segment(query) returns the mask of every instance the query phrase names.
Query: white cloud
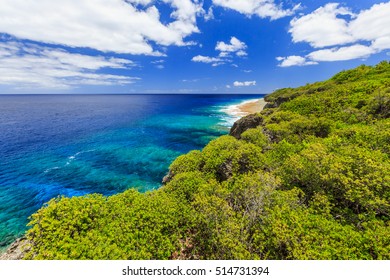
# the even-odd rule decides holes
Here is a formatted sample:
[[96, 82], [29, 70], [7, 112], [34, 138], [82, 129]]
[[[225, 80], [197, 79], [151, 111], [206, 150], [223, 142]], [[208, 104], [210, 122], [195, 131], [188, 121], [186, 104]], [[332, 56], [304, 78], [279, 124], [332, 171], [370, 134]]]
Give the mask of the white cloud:
[[299, 66], [310, 65], [317, 64], [317, 62], [309, 61], [304, 57], [298, 56], [292, 55], [294, 56], [282, 57], [277, 57], [276, 59], [281, 62], [278, 66], [282, 67]]
[[207, 12], [207, 14], [205, 11], [204, 17], [205, 21], [213, 20], [214, 18], [213, 8], [211, 7], [210, 7]]
[[165, 60], [156, 60], [154, 61], [150, 62], [153, 64], [160, 64], [165, 62]]
[[193, 63], [194, 62], [211, 63], [221, 62], [222, 61], [221, 58], [213, 57], [204, 56], [200, 55], [198, 55], [192, 58]]
[[385, 50], [390, 49], [390, 36], [386, 37], [383, 37], [379, 38], [374, 41], [373, 42], [371, 46], [373, 49], [379, 52], [383, 50]]
[[348, 9], [340, 7], [337, 3], [330, 3], [316, 10], [312, 13], [304, 16], [300, 18], [296, 18], [291, 21], [291, 26], [289, 31], [291, 34], [294, 42], [307, 42], [312, 46], [316, 48], [343, 44], [352, 42], [355, 40], [348, 30], [348, 22], [344, 19], [336, 17], [339, 15], [347, 15], [351, 16], [352, 14]]
[[373, 5], [370, 9], [361, 12], [349, 25], [349, 30], [357, 40], [375, 41], [381, 38], [390, 38], [390, 2]]
[[256, 85], [256, 81], [248, 81], [242, 82], [236, 81], [232, 84], [236, 87], [240, 87], [245, 86], [245, 87], [250, 86], [254, 86]]
[[216, 50], [221, 52], [222, 53], [234, 53], [242, 51], [246, 49], [247, 48], [246, 44], [235, 37], [231, 37], [230, 42], [230, 44], [221, 41], [217, 42], [217, 44], [215, 48]]
[[239, 0], [241, 1], [233, 0], [213, 0], [214, 5], [235, 10], [236, 11], [247, 16], [257, 15], [261, 18], [269, 18], [272, 20], [280, 18], [291, 15], [301, 6], [297, 5], [291, 9], [285, 9], [280, 5], [275, 4], [275, 0]]
[[137, 5], [141, 5], [145, 6], [150, 4], [154, 1], [152, 0], [126, 0], [127, 2], [132, 3]]
[[236, 55], [242, 57], [247, 56], [247, 52], [243, 50], [241, 50], [237, 52]]
[[326, 49], [315, 51], [306, 56], [313, 61], [342, 61], [354, 59], [367, 57], [375, 52], [372, 48], [362, 45], [359, 44], [346, 47]]
[[82, 85], [123, 85], [132, 83], [139, 78], [106, 74], [100, 73], [105, 69], [124, 69], [136, 66], [133, 61], [124, 59], [99, 56], [91, 56], [74, 53], [70, 53], [62, 49], [57, 49], [42, 47], [32, 44], [23, 44], [15, 42], [6, 42], [0, 44], [0, 84], [22, 87], [59, 88], [67, 88], [76, 87]]
[[212, 67], [216, 67], [222, 65], [226, 64], [224, 63], [226, 62], [216, 62], [212, 64]]
[[225, 58], [226, 57], [231, 57], [230, 53], [228, 52], [219, 52], [221, 53], [217, 56]]
[[157, 69], [161, 69], [160, 70], [165, 68], [166, 67], [162, 64], [165, 63], [165, 60], [161, 59], [162, 60], [157, 60], [151, 61], [151, 64], [154, 64]]
[[276, 59], [282, 62], [277, 66], [284, 67], [297, 66], [314, 65], [319, 63], [317, 62], [343, 61], [362, 58], [365, 58], [377, 52], [374, 48], [363, 45], [357, 44], [351, 46], [343, 47], [337, 48], [339, 47], [318, 50], [310, 53], [304, 57], [300, 56], [277, 57]]
[[[387, 3], [375, 4], [370, 9], [364, 10], [357, 14], [353, 14], [349, 9], [343, 7], [339, 7], [340, 4], [332, 3], [318, 9], [310, 14], [291, 21], [291, 27], [289, 31], [292, 35], [294, 42], [307, 42], [316, 48], [338, 45], [344, 45], [348, 43], [354, 43], [360, 41], [376, 42], [378, 40], [383, 40], [390, 37], [390, 2]], [[350, 19], [337, 17], [341, 15], [346, 16]]]
[[0, 32], [9, 34], [23, 39], [75, 47], [86, 47], [106, 52], [154, 55], [162, 55], [157, 50], [153, 49], [151, 41], [162, 46], [176, 45], [181, 46], [186, 45], [185, 38], [190, 35], [199, 31], [196, 24], [196, 15], [202, 13], [203, 9], [198, 1], [184, 0], [161, 0], [172, 7], [171, 22], [164, 24], [160, 21], [160, 13], [152, 0], [63, 0], [59, 3], [51, 0], [30, 1], [22, 0], [2, 0], [0, 12]]
[[373, 5], [371, 8], [361, 11], [356, 14], [352, 13], [348, 8], [341, 7], [336, 3], [331, 3], [324, 6], [307, 15], [292, 20], [290, 31], [294, 43], [301, 42], [309, 43], [314, 49], [323, 48], [311, 52], [304, 57], [295, 55], [276, 58], [282, 62], [278, 65], [282, 67], [309, 65], [324, 61], [339, 61], [366, 58], [373, 54], [390, 49], [390, 2]]
[[235, 37], [231, 37], [230, 41], [231, 42], [227, 43], [220, 41], [217, 42], [215, 49], [220, 52], [218, 57], [213, 57], [198, 55], [192, 58], [193, 63], [194, 62], [213, 63], [212, 66], [218, 66], [232, 61], [230, 58], [235, 54], [236, 56], [241, 57], [247, 56], [245, 49], [248, 48], [246, 44]]

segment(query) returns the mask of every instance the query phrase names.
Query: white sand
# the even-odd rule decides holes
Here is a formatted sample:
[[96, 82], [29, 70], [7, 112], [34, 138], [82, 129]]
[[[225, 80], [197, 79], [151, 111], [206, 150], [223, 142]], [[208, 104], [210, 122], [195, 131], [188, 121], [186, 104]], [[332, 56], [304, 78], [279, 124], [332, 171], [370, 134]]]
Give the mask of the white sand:
[[262, 111], [267, 102], [262, 98], [260, 99], [248, 100], [243, 102], [239, 104], [229, 106], [223, 111], [226, 113], [233, 116], [237, 117], [241, 117], [254, 113]]

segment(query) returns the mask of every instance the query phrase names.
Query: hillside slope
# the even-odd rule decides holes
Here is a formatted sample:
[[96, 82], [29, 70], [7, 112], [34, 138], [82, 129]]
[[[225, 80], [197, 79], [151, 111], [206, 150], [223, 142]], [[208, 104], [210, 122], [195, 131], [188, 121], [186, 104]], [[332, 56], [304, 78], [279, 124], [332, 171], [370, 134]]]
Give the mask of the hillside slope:
[[[33, 215], [27, 237], [33, 246], [25, 258], [46, 259], [390, 259], [390, 62], [383, 62], [374, 67], [362, 66], [355, 69], [341, 72], [329, 80], [300, 87], [279, 90], [266, 97], [267, 109], [236, 124], [231, 134], [212, 141], [201, 151], [193, 151], [176, 159], [172, 164], [166, 184], [158, 190], [142, 194], [132, 190], [110, 197], [98, 195], [54, 199]], [[245, 123], [252, 123], [250, 129]]]

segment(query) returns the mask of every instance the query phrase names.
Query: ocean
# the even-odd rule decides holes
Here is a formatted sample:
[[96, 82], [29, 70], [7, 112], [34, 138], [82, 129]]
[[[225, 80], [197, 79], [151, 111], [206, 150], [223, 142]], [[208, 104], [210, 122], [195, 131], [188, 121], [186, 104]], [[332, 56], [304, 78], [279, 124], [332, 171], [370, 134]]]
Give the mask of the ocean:
[[121, 192], [129, 188], [135, 188], [142, 192], [158, 188], [172, 161], [178, 156], [194, 149], [202, 149], [209, 141], [227, 133], [237, 117], [228, 113], [230, 107], [250, 99], [262, 98], [262, 95], [0, 95], [0, 249], [4, 248], [25, 232], [29, 216], [52, 198], [62, 195], [67, 196], [79, 196], [91, 193], [110, 195]]

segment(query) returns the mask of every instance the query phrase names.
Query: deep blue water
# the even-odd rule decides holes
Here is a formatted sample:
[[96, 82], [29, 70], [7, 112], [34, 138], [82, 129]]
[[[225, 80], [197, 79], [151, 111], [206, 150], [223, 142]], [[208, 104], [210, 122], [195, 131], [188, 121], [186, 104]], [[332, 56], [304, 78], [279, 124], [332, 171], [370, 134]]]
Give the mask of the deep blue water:
[[260, 97], [251, 95], [11, 95], [0, 95], [0, 248], [6, 246], [25, 231], [29, 216], [50, 199], [59, 195], [76, 196], [92, 193], [99, 193], [109, 195], [123, 191], [131, 187], [144, 191], [158, 188], [162, 178], [166, 173], [171, 162], [179, 155], [194, 149], [202, 149], [210, 140], [227, 133], [234, 119], [221, 111], [225, 106]]

